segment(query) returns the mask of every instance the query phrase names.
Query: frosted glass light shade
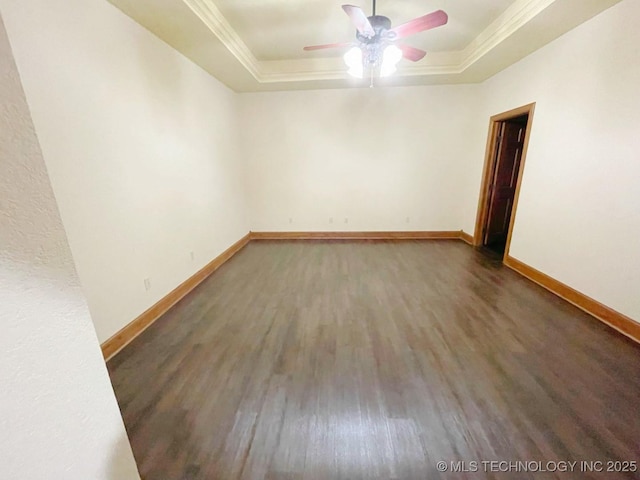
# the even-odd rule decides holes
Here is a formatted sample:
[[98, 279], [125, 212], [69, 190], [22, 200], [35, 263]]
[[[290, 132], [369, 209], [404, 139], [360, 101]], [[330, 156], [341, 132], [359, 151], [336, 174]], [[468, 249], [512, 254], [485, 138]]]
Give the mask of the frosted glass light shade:
[[388, 76], [392, 74], [396, 71], [396, 67], [398, 63], [402, 58], [402, 50], [394, 45], [390, 45], [385, 48], [383, 55], [383, 59], [380, 72], [380, 76], [384, 77]]
[[359, 78], [363, 78], [363, 59], [362, 50], [358, 47], [353, 47], [345, 53], [344, 58], [345, 63], [349, 68], [348, 73], [353, 76]]

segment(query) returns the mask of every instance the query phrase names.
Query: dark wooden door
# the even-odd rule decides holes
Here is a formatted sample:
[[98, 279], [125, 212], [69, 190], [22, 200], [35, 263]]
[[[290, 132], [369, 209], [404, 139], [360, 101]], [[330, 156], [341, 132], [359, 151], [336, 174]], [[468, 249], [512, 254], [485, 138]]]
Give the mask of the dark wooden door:
[[484, 245], [502, 244], [506, 243], [519, 170], [526, 127], [526, 120], [509, 120], [501, 123], [499, 129], [494, 172], [492, 181], [490, 185], [489, 206], [484, 238]]

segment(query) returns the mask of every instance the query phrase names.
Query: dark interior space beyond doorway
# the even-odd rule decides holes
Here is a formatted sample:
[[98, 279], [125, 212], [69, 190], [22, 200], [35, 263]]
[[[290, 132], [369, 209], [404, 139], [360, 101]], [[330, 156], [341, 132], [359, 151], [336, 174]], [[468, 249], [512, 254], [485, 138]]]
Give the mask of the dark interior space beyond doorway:
[[495, 153], [492, 160], [492, 173], [488, 187], [486, 220], [483, 226], [482, 246], [487, 249], [500, 255], [504, 254], [506, 247], [522, 157], [526, 131], [529, 118], [528, 113], [516, 117], [504, 120], [499, 122], [496, 129]]

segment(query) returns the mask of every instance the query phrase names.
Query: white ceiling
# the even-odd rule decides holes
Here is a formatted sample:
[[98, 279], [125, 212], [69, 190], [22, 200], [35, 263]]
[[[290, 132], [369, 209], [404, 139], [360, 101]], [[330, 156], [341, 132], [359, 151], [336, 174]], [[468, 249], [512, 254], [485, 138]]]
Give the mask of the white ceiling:
[[[128, 15], [236, 91], [250, 91], [365, 86], [366, 82], [349, 78], [341, 58], [342, 50], [302, 51], [306, 45], [353, 41], [355, 30], [341, 8], [342, 0], [109, 0]], [[397, 74], [379, 83], [393, 85], [408, 85], [480, 82], [621, 0], [377, 0], [377, 13], [387, 16], [397, 25], [438, 9], [446, 10], [450, 18], [447, 25], [409, 37], [404, 42], [430, 52], [421, 62], [402, 61]], [[371, 0], [364, 1], [352, 1], [371, 15]]]

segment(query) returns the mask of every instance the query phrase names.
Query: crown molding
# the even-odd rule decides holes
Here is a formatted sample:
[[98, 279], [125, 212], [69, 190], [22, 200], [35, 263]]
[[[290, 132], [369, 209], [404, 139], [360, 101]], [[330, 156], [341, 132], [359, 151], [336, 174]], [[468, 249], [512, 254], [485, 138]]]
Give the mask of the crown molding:
[[222, 14], [213, 1], [209, 0], [182, 0], [219, 39], [224, 45], [235, 57], [251, 74], [260, 83], [261, 74], [259, 62], [241, 38]]
[[462, 52], [462, 60], [459, 65], [460, 73], [468, 68], [514, 33], [532, 20], [557, 0], [520, 0], [509, 7], [468, 45]]
[[[212, 0], [182, 0], [200, 19], [257, 81], [262, 84], [275, 83], [326, 80], [342, 80], [349, 78], [340, 58], [323, 58], [268, 61], [259, 61], [225, 18]], [[506, 10], [483, 31], [464, 50], [448, 52], [436, 52], [429, 55], [419, 64], [406, 65], [398, 70], [397, 76], [429, 76], [454, 74], [461, 74], [505, 40], [532, 20], [557, 0], [518, 0]]]
[[[260, 62], [261, 79], [263, 83], [326, 80], [342, 80], [351, 78], [346, 73], [346, 69], [341, 57], [325, 57], [310, 59], [298, 59]], [[418, 64], [407, 62], [399, 67], [397, 76], [443, 75], [459, 73], [459, 64], [461, 59], [460, 52], [434, 52]]]

